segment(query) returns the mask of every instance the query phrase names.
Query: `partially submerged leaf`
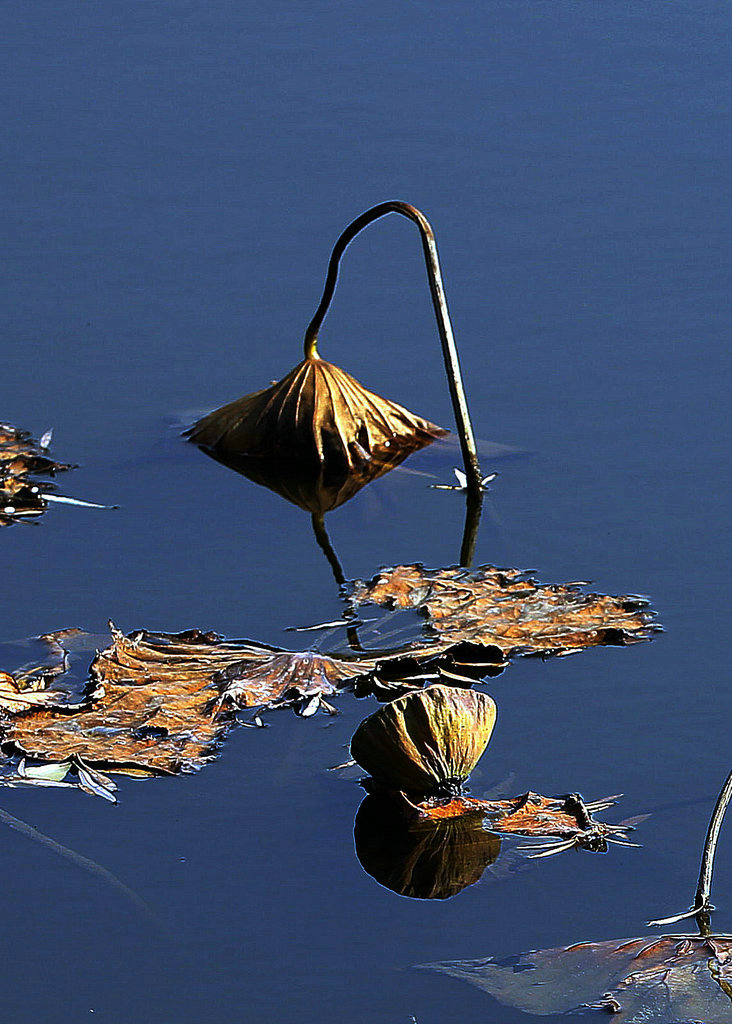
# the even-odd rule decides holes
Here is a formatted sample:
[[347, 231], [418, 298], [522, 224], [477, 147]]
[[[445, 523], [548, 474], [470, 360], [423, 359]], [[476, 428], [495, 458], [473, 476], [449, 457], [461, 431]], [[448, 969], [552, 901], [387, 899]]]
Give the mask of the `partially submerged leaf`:
[[732, 936], [711, 937], [662, 935], [651, 937], [581, 943], [565, 948], [534, 951], [503, 960], [491, 958], [428, 964], [424, 967], [474, 984], [507, 1005], [538, 1016], [561, 1013], [584, 1008], [598, 1010], [597, 1019], [611, 1019], [616, 1024], [728, 1024], [732, 1019]]
[[384, 886], [404, 896], [421, 899], [447, 899], [480, 879], [487, 866], [495, 862], [501, 850], [501, 837], [466, 819], [436, 823], [408, 824], [390, 799], [377, 795], [368, 795], [357, 812], [354, 828], [355, 850], [364, 870]]
[[29, 433], [18, 429], [8, 424], [0, 424], [0, 526], [37, 517], [44, 513], [49, 501], [93, 508], [106, 508], [110, 507], [54, 493], [55, 483], [37, 477], [51, 476], [75, 467], [52, 460], [48, 454], [52, 431], [46, 431], [38, 442]]
[[233, 719], [232, 711], [222, 706], [228, 702], [238, 708], [267, 705], [277, 701], [296, 704], [320, 694], [330, 694], [359, 670], [351, 664], [308, 652], [301, 654], [277, 651], [257, 644], [226, 642], [215, 634], [191, 630], [177, 634], [139, 631], [126, 636], [112, 627], [112, 645], [95, 655], [83, 705], [65, 706], [62, 691], [48, 689], [37, 694], [41, 708], [32, 708], [33, 701], [26, 699], [4, 728], [4, 747], [43, 761], [59, 762], [73, 757], [82, 783], [93, 793], [106, 786], [94, 772], [96, 766], [136, 774], [174, 773], [196, 769], [212, 758]]
[[478, 691], [434, 685], [407, 695], [385, 705], [361, 723], [351, 741], [351, 756], [380, 783], [391, 789], [408, 791], [423, 794], [457, 792], [477, 763], [489, 741], [496, 719], [496, 706], [491, 697]]
[[[46, 707], [57, 707], [69, 711], [82, 705], [64, 690], [49, 687], [52, 680], [64, 674], [67, 668], [67, 654], [54, 635], [48, 635], [37, 639], [34, 645], [40, 661], [16, 667], [12, 673], [0, 671], [0, 712], [15, 714], [35, 708]], [[74, 634], [81, 631], [70, 630], [65, 633]]]
[[375, 458], [380, 459], [402, 452], [402, 458], [447, 432], [368, 390], [342, 369], [314, 355], [305, 359], [281, 380], [268, 388], [245, 396], [219, 409], [197, 422], [187, 433], [192, 442], [216, 452], [227, 452], [264, 459], [283, 459], [311, 463], [325, 463], [352, 470]]
[[8, 525], [15, 521], [40, 516], [47, 507], [44, 492], [51, 491], [54, 485], [48, 481], [40, 482], [38, 476], [53, 476], [57, 472], [69, 469], [69, 465], [56, 462], [49, 457], [43, 442], [36, 441], [30, 433], [19, 430], [9, 424], [0, 424], [0, 526]]
[[333, 694], [357, 673], [359, 665], [307, 651], [299, 653], [278, 652], [234, 662], [215, 676], [215, 681], [222, 687], [221, 701], [230, 700], [236, 707], [243, 708], [265, 704], [288, 695], [301, 698], [321, 694]]
[[[91, 665], [87, 707], [71, 715], [48, 709], [15, 717], [5, 731], [6, 746], [42, 760], [59, 761], [73, 757], [89, 766], [102, 765], [116, 770], [141, 769], [151, 773], [173, 773], [194, 769], [211, 759], [232, 718], [228, 713], [211, 714], [211, 708], [219, 696], [219, 688], [212, 680], [217, 671], [240, 658], [248, 646], [221, 643], [215, 636], [193, 632], [177, 635], [136, 633], [127, 637], [114, 629], [112, 646], [98, 654]], [[94, 778], [89, 777], [90, 789], [94, 789]]]
[[392, 609], [416, 609], [425, 617], [424, 634], [445, 646], [464, 641], [494, 645], [508, 655], [543, 654], [569, 654], [586, 647], [607, 644], [626, 644], [649, 639], [655, 629], [645, 600], [637, 597], [613, 597], [583, 592], [578, 584], [542, 585], [519, 570], [484, 566], [474, 570], [456, 567], [430, 570], [416, 564], [384, 569], [369, 581], [355, 581], [351, 586], [351, 601], [354, 608], [369, 603]]
[[[407, 793], [391, 791], [390, 797], [406, 822], [416, 823], [439, 822], [462, 819], [485, 822], [496, 833], [524, 838], [549, 840], [546, 844], [524, 847], [533, 857], [542, 857], [577, 847], [592, 852], [607, 852], [608, 844], [629, 845], [628, 832], [633, 830], [631, 823], [609, 824], [594, 819], [594, 813], [606, 809], [616, 803], [613, 797], [587, 804], [578, 793], [552, 798], [530, 791], [512, 798], [497, 800], [485, 800], [462, 795], [446, 798], [434, 797], [419, 801], [412, 799]], [[370, 790], [374, 788], [367, 779], [364, 786]]]
[[54, 690], [37, 690], [29, 688], [25, 689], [20, 688], [15, 678], [7, 673], [0, 672], [0, 709], [14, 714], [34, 708], [43, 707], [57, 707], [69, 704], [66, 694]]

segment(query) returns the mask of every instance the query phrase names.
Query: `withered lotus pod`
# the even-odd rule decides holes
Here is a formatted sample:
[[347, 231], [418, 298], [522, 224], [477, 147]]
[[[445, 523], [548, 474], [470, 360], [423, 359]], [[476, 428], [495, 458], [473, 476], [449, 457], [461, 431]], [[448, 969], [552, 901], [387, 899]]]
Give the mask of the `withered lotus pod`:
[[479, 691], [435, 685], [406, 695], [385, 705], [361, 723], [351, 741], [351, 757], [379, 783], [389, 789], [434, 796], [456, 794], [479, 760], [490, 739], [496, 719], [496, 705], [491, 697]]
[[412, 220], [419, 228], [454, 411], [458, 427], [469, 492], [479, 496], [482, 480], [440, 269], [435, 238], [429, 222], [420, 211], [406, 203], [391, 201], [372, 208], [353, 221], [338, 238], [330, 259], [323, 295], [305, 336], [304, 360], [277, 383], [230, 403], [200, 420], [186, 432], [189, 439], [215, 455], [219, 452], [234, 453], [252, 458], [304, 460], [357, 470], [373, 458], [395, 457], [394, 464], [446, 432], [394, 403], [367, 390], [349, 374], [319, 357], [317, 349], [318, 333], [334, 295], [340, 260], [347, 246], [363, 228], [384, 215], [397, 213]]

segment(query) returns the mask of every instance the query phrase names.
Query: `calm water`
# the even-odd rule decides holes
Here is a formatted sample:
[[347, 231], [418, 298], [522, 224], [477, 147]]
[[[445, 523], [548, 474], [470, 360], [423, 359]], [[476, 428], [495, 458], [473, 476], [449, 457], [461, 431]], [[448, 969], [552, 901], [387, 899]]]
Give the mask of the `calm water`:
[[[191, 778], [123, 784], [118, 808], [73, 792], [3, 790], [2, 807], [112, 871], [150, 906], [152, 917], [100, 880], [9, 829], [0, 845], [6, 939], [0, 968], [5, 1014], [60, 1024], [91, 1019], [117, 1024], [239, 1020], [365, 1024], [517, 1024], [530, 1018], [455, 980], [408, 969], [426, 961], [502, 956], [532, 948], [642, 934], [646, 918], [683, 909], [692, 897], [706, 820], [728, 766], [729, 390], [724, 215], [729, 12], [723, 4], [515, 0], [418, 5], [167, 0], [103, 4], [7, 0], [2, 8], [3, 170], [2, 418], [37, 432], [55, 427], [54, 454], [82, 466], [63, 480], [63, 492], [122, 506], [115, 513], [55, 508], [36, 526], [3, 531], [3, 641], [67, 626], [178, 629], [194, 626], [289, 645], [284, 627], [338, 616], [338, 591], [303, 513], [180, 443], [174, 425], [280, 376], [299, 360], [302, 332], [317, 304], [330, 246], [351, 217], [375, 202], [400, 197], [424, 209], [435, 225], [477, 433], [515, 456], [483, 461], [501, 471], [484, 513], [476, 561], [536, 568], [544, 581], [590, 579], [604, 592], [649, 594], [667, 631], [650, 645], [590, 652], [563, 661], [518, 663], [486, 686], [499, 703], [499, 727], [472, 785], [476, 793], [510, 777], [513, 791], [625, 793], [619, 816], [653, 812], [638, 833], [644, 849], [558, 856], [506, 881], [483, 880], [445, 903], [407, 900], [377, 885], [354, 857], [352, 828], [362, 791], [324, 769], [344, 759], [351, 732], [373, 703], [341, 697], [338, 719], [275, 716], [270, 729], [235, 731], [217, 762]], [[335, 306], [322, 333], [322, 351], [375, 390], [448, 427], [452, 421], [416, 232], [392, 217], [370, 229], [348, 254]], [[458, 556], [463, 510], [458, 496], [426, 489], [424, 477], [402, 471], [376, 483], [327, 519], [332, 539], [349, 578], [398, 562], [454, 563]], [[722, 854], [715, 882], [718, 928], [732, 930], [732, 866]], [[448, 480], [452, 459], [426, 456], [414, 466]]]

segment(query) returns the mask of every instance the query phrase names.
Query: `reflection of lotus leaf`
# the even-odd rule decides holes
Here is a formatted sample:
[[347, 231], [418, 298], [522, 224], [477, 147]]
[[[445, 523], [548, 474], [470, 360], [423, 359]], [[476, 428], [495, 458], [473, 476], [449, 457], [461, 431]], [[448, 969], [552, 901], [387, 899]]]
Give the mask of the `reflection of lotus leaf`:
[[500, 852], [501, 838], [483, 829], [479, 821], [456, 820], [437, 824], [407, 825], [400, 811], [391, 800], [382, 796], [369, 795], [362, 803], [357, 814], [354, 829], [356, 853], [365, 871], [382, 885], [404, 896], [422, 899], [446, 899], [479, 880], [487, 866], [495, 862]]
[[540, 585], [518, 569], [501, 569], [485, 566], [472, 570], [462, 568], [426, 569], [418, 564], [383, 569], [371, 581], [355, 581], [352, 585], [352, 604], [357, 607], [369, 603], [395, 609], [416, 609], [424, 615], [428, 634], [447, 644], [468, 640], [476, 643], [493, 644], [508, 654], [568, 653], [590, 646], [606, 644], [625, 644], [648, 639], [654, 630], [645, 600], [637, 597], [615, 597], [585, 593], [575, 584]]
[[382, 446], [371, 452], [371, 457], [351, 466], [315, 463], [310, 461], [243, 456], [213, 448], [203, 447], [203, 451], [228, 468], [273, 491], [299, 507], [316, 515], [321, 515], [346, 503], [366, 485], [397, 467], [410, 454], [424, 445], [419, 443], [410, 448], [405, 441], [395, 452]]
[[304, 360], [281, 380], [268, 388], [245, 396], [213, 412], [196, 423], [187, 433], [194, 443], [213, 450], [266, 459], [284, 459], [328, 464], [353, 470], [368, 462], [374, 452], [383, 457], [404, 452], [401, 458], [445, 434], [444, 430], [414, 415], [407, 410], [367, 390], [345, 371], [313, 355]]
[[422, 793], [455, 792], [473, 770], [489, 741], [496, 719], [496, 707], [492, 698], [482, 692], [440, 685], [435, 685], [406, 695], [385, 705], [361, 723], [351, 741], [351, 756], [379, 782], [392, 789]]
[[537, 1015], [567, 1012], [585, 1006], [602, 1011], [602, 1018], [625, 1024], [688, 1024], [702, 1021], [706, 1024], [728, 1024], [732, 1019], [732, 937], [657, 936], [595, 943], [582, 943], [565, 948], [536, 951], [499, 961], [493, 959], [436, 963], [423, 966], [470, 982], [489, 993], [506, 1005]]

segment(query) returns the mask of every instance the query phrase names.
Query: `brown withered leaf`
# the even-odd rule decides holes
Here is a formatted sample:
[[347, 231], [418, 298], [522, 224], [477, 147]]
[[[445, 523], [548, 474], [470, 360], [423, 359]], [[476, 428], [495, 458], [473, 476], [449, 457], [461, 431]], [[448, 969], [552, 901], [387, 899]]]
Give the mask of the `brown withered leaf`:
[[352, 679], [362, 663], [347, 662], [309, 651], [297, 653], [281, 651], [263, 657], [257, 661], [247, 660], [237, 661], [217, 674], [215, 680], [221, 689], [221, 702], [228, 700], [239, 709], [265, 704], [285, 697], [289, 694], [303, 699], [316, 694], [333, 695], [348, 681]]
[[282, 379], [266, 389], [249, 394], [217, 410], [200, 420], [186, 433], [192, 442], [216, 452], [228, 452], [264, 459], [283, 459], [309, 463], [325, 463], [351, 470], [367, 464], [372, 458], [379, 462], [403, 452], [402, 458], [444, 435], [446, 431], [369, 391], [342, 369], [314, 355], [305, 359]]
[[543, 841], [539, 844], [523, 847], [535, 860], [576, 847], [593, 852], [606, 852], [609, 844], [633, 846], [628, 840], [628, 832], [633, 829], [630, 823], [614, 825], [596, 820], [593, 814], [616, 804], [616, 798], [612, 797], [586, 804], [578, 793], [552, 798], [529, 791], [515, 797], [499, 800], [484, 800], [463, 795], [446, 798], [434, 797], [419, 801], [403, 791], [386, 790], [377, 780], [367, 779], [362, 783], [369, 792], [387, 793], [407, 823], [436, 823], [454, 820], [483, 820], [497, 833]]
[[597, 1010], [598, 1020], [611, 1019], [619, 1024], [729, 1024], [732, 1019], [732, 936], [702, 936], [661, 935], [599, 942], [583, 942], [569, 947], [534, 951], [499, 960], [493, 958], [436, 963], [420, 966], [472, 983], [507, 1005], [535, 1015], [557, 1014], [585, 1008]]
[[70, 707], [68, 696], [62, 692], [56, 690], [38, 689], [30, 686], [26, 687], [21, 686], [16, 678], [8, 673], [0, 672], [0, 709], [11, 714], [17, 713], [40, 707]]
[[39, 516], [46, 510], [47, 504], [43, 492], [53, 490], [53, 484], [48, 481], [40, 482], [38, 476], [52, 476], [58, 472], [70, 469], [71, 465], [59, 463], [49, 457], [45, 439], [41, 441], [35, 440], [29, 432], [19, 430], [9, 424], [0, 424], [0, 527], [21, 519]]
[[331, 693], [354, 670], [346, 663], [311, 653], [293, 654], [255, 644], [227, 642], [215, 634], [192, 630], [177, 634], [137, 631], [126, 636], [112, 627], [112, 646], [98, 653], [91, 665], [85, 705], [71, 714], [59, 708], [30, 710], [14, 716], [5, 728], [4, 741], [6, 749], [55, 763], [75, 756], [90, 764], [120, 771], [141, 770], [153, 773], [173, 773], [196, 769], [211, 758], [234, 718], [227, 702], [238, 708], [267, 704], [289, 696], [296, 700], [318, 693]]
[[369, 603], [392, 609], [415, 609], [425, 617], [424, 634], [437, 638], [438, 644], [447, 646], [463, 641], [496, 646], [508, 656], [523, 654], [569, 654], [586, 647], [609, 644], [627, 644], [649, 639], [655, 628], [645, 599], [634, 597], [614, 597], [584, 592], [578, 584], [540, 584], [519, 570], [484, 566], [474, 570], [457, 567], [431, 570], [416, 564], [383, 569], [369, 581], [355, 581], [351, 586], [351, 600], [354, 607]]

